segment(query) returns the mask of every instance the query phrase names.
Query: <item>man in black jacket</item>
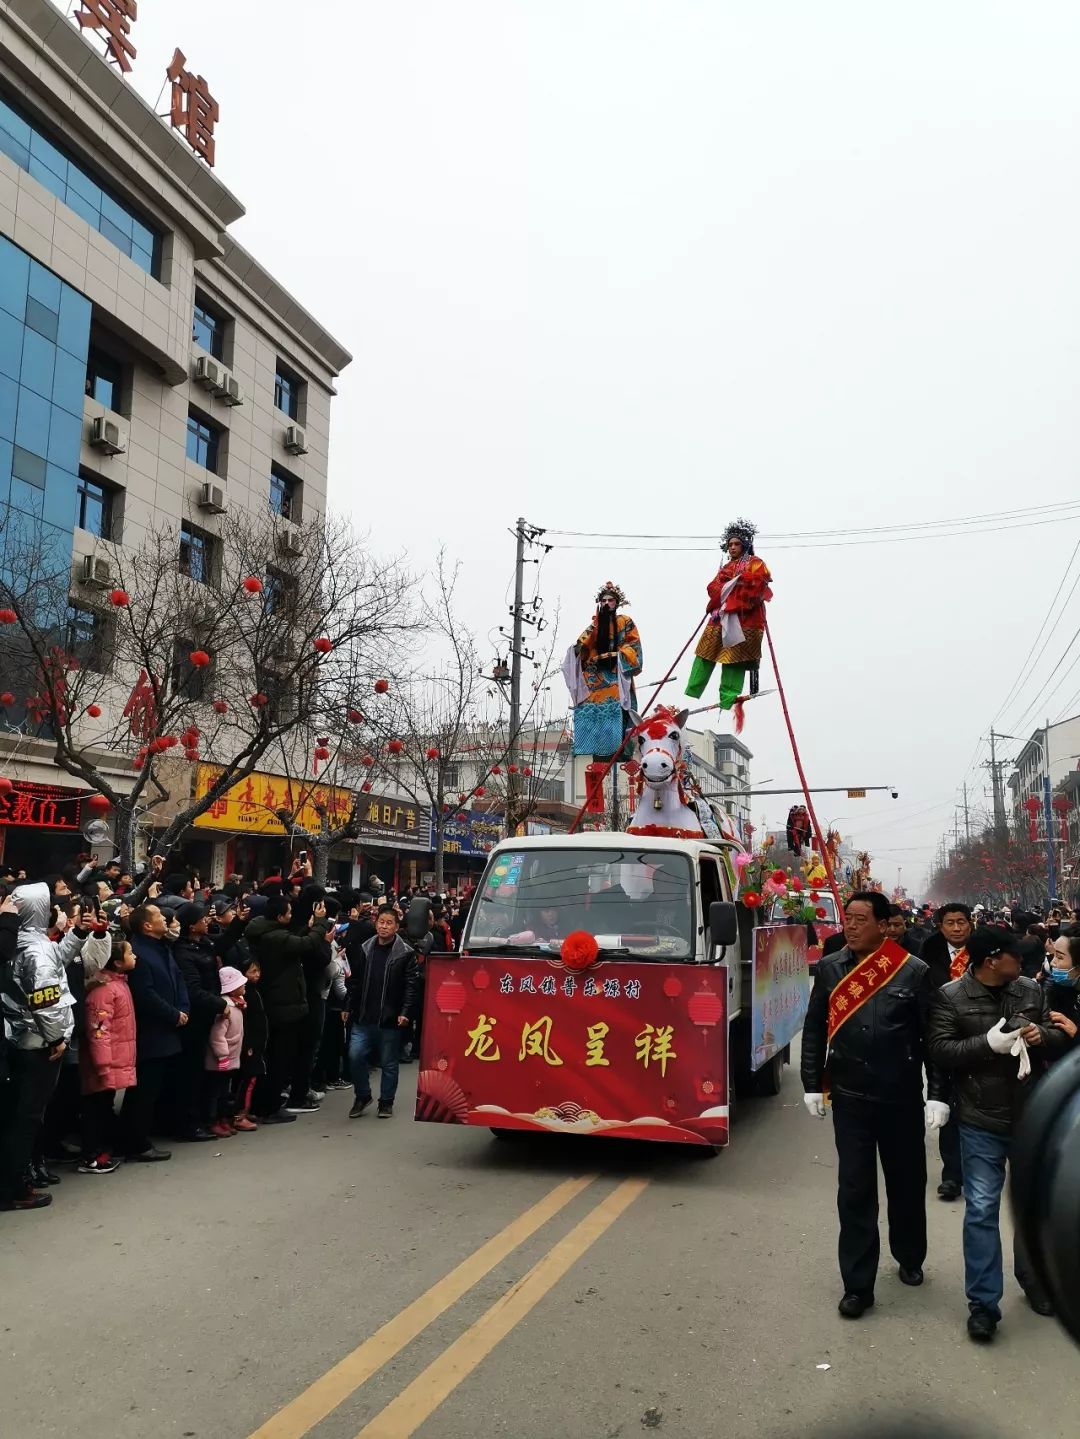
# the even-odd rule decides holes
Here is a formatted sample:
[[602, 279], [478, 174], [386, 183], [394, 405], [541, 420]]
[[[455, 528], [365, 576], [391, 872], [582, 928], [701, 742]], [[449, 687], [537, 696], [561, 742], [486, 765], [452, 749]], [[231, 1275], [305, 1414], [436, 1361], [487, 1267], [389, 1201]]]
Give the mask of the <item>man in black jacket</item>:
[[[934, 916], [935, 931], [924, 942], [920, 954], [929, 967], [931, 983], [936, 991], [966, 971], [968, 960], [966, 944], [973, 931], [972, 910], [961, 902], [949, 902], [940, 906]], [[939, 1131], [939, 1152], [942, 1165], [941, 1180], [937, 1189], [938, 1198], [951, 1203], [959, 1198], [962, 1191], [962, 1168], [959, 1130], [956, 1115], [952, 1113], [948, 1123]], [[944, 1098], [949, 1099], [949, 1077], [942, 1078], [945, 1085]]]
[[360, 1118], [371, 1102], [370, 1065], [378, 1062], [381, 1072], [378, 1118], [391, 1118], [398, 1081], [401, 1034], [410, 1024], [417, 991], [417, 975], [414, 950], [398, 936], [398, 918], [392, 909], [386, 907], [377, 915], [375, 936], [362, 946], [358, 962], [354, 962], [349, 987], [350, 1013], [352, 1024], [349, 1047], [349, 1061], [355, 1096], [349, 1118]]
[[948, 1120], [948, 1106], [941, 1102], [941, 1080], [928, 1062], [929, 1100], [923, 1105], [923, 1073], [931, 991], [927, 966], [888, 938], [889, 902], [878, 892], [856, 892], [845, 909], [845, 948], [818, 963], [803, 1034], [801, 1074], [809, 1114], [824, 1119], [826, 1081], [831, 1089], [835, 1140], [838, 1158], [839, 1263], [845, 1291], [838, 1308], [844, 1318], [858, 1318], [872, 1305], [879, 1257], [877, 1162], [879, 1153], [887, 1192], [890, 1251], [897, 1262], [902, 1283], [921, 1285], [927, 1244], [925, 1203], [926, 1169], [924, 1127], [936, 1128]]
[[[1018, 937], [1004, 927], [979, 927], [968, 942], [970, 968], [963, 978], [948, 983], [935, 994], [928, 1038], [933, 1063], [951, 1073], [961, 1142], [965, 1201], [964, 1249], [969, 1336], [982, 1343], [992, 1339], [1001, 1317], [1000, 1305], [1004, 1285], [999, 1213], [1013, 1126], [1031, 1084], [1030, 1049], [1050, 1060], [1065, 1048], [1065, 1035], [1050, 1022], [1047, 998], [1037, 983], [1022, 976]], [[1036, 1313], [1048, 1315], [1053, 1311], [1025, 1256], [1018, 1231], [1014, 1248], [1014, 1272]]]
[[[322, 953], [326, 929], [325, 906], [320, 900], [313, 905], [308, 930], [302, 934], [290, 933], [291, 905], [289, 899], [277, 895], [267, 900], [264, 914], [251, 920], [245, 930], [251, 953], [259, 959], [261, 970], [260, 988], [268, 1029], [265, 1073], [256, 1089], [255, 1112], [261, 1123], [285, 1123], [292, 1115], [318, 1111], [318, 1104], [308, 1099], [309, 1072], [303, 1049], [304, 1027], [308, 1012], [305, 962]], [[288, 1086], [288, 1105], [282, 1110], [282, 1091]]]

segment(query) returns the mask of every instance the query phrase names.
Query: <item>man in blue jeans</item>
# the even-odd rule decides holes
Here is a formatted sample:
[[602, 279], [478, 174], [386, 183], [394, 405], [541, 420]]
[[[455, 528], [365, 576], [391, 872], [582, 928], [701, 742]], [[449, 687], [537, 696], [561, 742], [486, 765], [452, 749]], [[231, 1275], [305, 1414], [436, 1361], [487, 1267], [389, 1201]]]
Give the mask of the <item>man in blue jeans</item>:
[[398, 918], [388, 906], [378, 913], [375, 935], [363, 944], [354, 960], [349, 987], [349, 1005], [352, 1025], [349, 1046], [349, 1062], [355, 1097], [349, 1118], [359, 1118], [371, 1104], [370, 1065], [377, 1062], [381, 1071], [378, 1118], [391, 1118], [398, 1081], [401, 1034], [410, 1025], [417, 992], [417, 974], [414, 950], [398, 936]]
[[[999, 1214], [1014, 1124], [1044, 1056], [1051, 1059], [1063, 1049], [1066, 1036], [1051, 1023], [1046, 995], [1035, 981], [1022, 977], [1019, 937], [1001, 926], [975, 929], [967, 944], [970, 969], [964, 976], [943, 986], [934, 997], [929, 1026], [929, 1053], [934, 1064], [953, 1075], [953, 1107], [959, 1121], [965, 1202], [964, 1250], [969, 1336], [978, 1343], [991, 1341], [1000, 1321], [1004, 1279]], [[1035, 1313], [1049, 1316], [1054, 1312], [1034, 1273], [1017, 1233], [1014, 1248], [1014, 1272]]]

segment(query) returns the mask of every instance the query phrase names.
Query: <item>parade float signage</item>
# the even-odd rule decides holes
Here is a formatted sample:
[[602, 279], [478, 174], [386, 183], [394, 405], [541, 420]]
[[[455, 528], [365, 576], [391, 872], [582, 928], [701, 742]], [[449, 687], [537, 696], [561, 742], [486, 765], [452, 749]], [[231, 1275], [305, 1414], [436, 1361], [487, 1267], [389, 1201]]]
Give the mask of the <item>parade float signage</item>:
[[583, 972], [569, 972], [554, 960], [472, 955], [428, 960], [416, 1119], [506, 1129], [716, 1145], [728, 1143], [726, 967], [700, 971], [684, 965], [604, 961]]
[[758, 926], [753, 932], [751, 1068], [756, 1071], [789, 1045], [803, 1028], [809, 1001], [808, 945], [805, 925]]

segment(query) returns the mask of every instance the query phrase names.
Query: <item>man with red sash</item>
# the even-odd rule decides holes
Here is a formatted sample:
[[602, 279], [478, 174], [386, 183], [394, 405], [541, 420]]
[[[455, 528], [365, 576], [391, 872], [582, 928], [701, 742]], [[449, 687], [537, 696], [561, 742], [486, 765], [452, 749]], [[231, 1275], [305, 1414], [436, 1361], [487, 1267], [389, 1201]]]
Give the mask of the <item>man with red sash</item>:
[[[973, 912], [965, 903], [949, 902], [940, 906], [934, 915], [934, 933], [925, 940], [920, 954], [929, 967], [931, 984], [935, 991], [964, 976], [968, 967], [967, 943], [973, 931]], [[958, 1122], [954, 1114], [939, 1133], [939, 1149], [942, 1166], [941, 1181], [936, 1192], [940, 1199], [949, 1202], [957, 1200], [962, 1193], [962, 1163]], [[945, 1099], [950, 1100], [951, 1079], [945, 1073], [942, 1081], [946, 1088]]]
[[927, 964], [888, 938], [889, 901], [879, 892], [863, 891], [855, 893], [845, 908], [845, 948], [818, 963], [803, 1033], [801, 1073], [808, 1113], [823, 1119], [826, 1114], [826, 1093], [831, 1098], [838, 1163], [839, 1263], [845, 1292], [838, 1308], [842, 1317], [856, 1319], [872, 1306], [879, 1258], [877, 1164], [879, 1153], [886, 1184], [890, 1249], [904, 1284], [921, 1285], [927, 1244], [925, 1199], [926, 1177], [925, 1128], [936, 1129], [949, 1120], [948, 1106], [941, 1101], [941, 1079], [928, 1063], [929, 1101], [923, 1101], [923, 1068], [932, 991]]

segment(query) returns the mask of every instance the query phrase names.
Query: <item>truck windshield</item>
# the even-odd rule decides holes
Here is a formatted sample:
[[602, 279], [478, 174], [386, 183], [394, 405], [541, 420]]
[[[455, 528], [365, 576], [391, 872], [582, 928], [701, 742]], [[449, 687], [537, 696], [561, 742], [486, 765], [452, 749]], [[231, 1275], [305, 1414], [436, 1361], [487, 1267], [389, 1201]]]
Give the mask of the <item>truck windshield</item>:
[[[820, 892], [814, 906], [825, 911], [824, 915], [818, 917], [821, 923], [838, 924], [838, 918], [835, 900], [832, 894]], [[783, 923], [787, 917], [784, 910], [782, 900], [776, 899], [773, 904], [769, 919], [770, 923]]]
[[565, 936], [582, 929], [595, 936], [602, 949], [631, 958], [679, 959], [694, 953], [691, 901], [692, 881], [690, 862], [685, 854], [614, 848], [551, 848], [500, 852], [492, 856], [471, 912], [464, 947], [479, 949], [510, 945], [546, 947], [556, 951]]

